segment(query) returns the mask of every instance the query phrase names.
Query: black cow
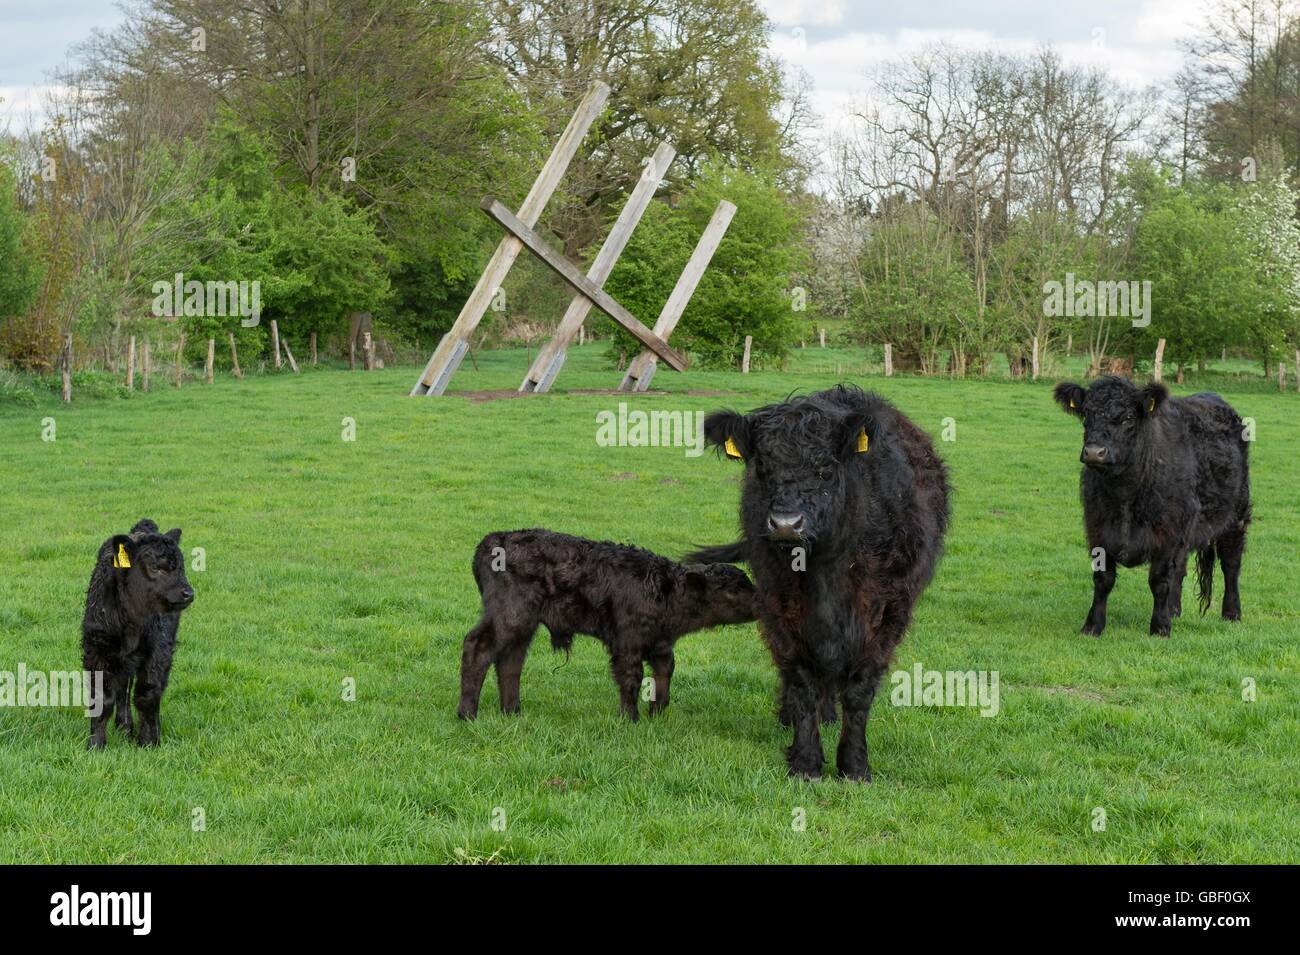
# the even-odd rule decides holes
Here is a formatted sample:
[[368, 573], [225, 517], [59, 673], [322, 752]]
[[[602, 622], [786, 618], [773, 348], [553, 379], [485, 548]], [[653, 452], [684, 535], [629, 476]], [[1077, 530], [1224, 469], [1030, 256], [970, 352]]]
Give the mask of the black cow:
[[928, 437], [884, 398], [844, 385], [823, 392], [760, 408], [746, 415], [724, 410], [707, 416], [705, 438], [746, 464], [740, 511], [743, 538], [736, 544], [699, 550], [690, 559], [748, 561], [759, 592], [755, 604], [762, 632], [781, 676], [783, 717], [793, 724], [794, 740], [787, 753], [790, 775], [817, 778], [824, 764], [818, 724], [825, 704], [842, 703], [843, 725], [837, 756], [837, 770], [849, 779], [871, 780], [865, 730], [877, 686], [909, 624], [914, 604], [936, 570], [949, 517], [947, 474]]
[[464, 638], [461, 672], [460, 719], [475, 719], [486, 670], [495, 664], [502, 712], [519, 712], [519, 682], [524, 661], [539, 623], [547, 625], [554, 650], [569, 651], [575, 633], [587, 633], [604, 643], [610, 655], [612, 675], [620, 691], [621, 713], [632, 721], [638, 720], [638, 692], [647, 662], [652, 670], [656, 688], [648, 711], [653, 715], [667, 707], [674, 664], [674, 645], [682, 635], [705, 628], [754, 621], [754, 587], [741, 569], [726, 564], [687, 567], [637, 547], [584, 539], [540, 529], [490, 533], [477, 545], [472, 568], [482, 599], [482, 617]]
[[168, 683], [176, 643], [180, 613], [191, 605], [195, 595], [186, 578], [183, 556], [179, 547], [181, 531], [178, 527], [161, 535], [155, 522], [143, 518], [128, 535], [116, 535], [101, 545], [90, 581], [82, 627], [83, 666], [86, 671], [103, 673], [103, 696], [91, 701], [90, 749], [104, 748], [108, 722], [116, 705], [118, 728], [129, 735], [132, 731], [131, 686], [134, 681], [134, 701], [140, 720], [137, 741], [140, 746], [154, 746], [160, 741], [160, 702]]
[[1132, 567], [1150, 563], [1148, 578], [1153, 597], [1150, 634], [1168, 637], [1172, 618], [1181, 615], [1181, 591], [1190, 552], [1197, 553], [1199, 606], [1203, 614], [1211, 603], [1215, 554], [1222, 564], [1225, 583], [1222, 614], [1228, 620], [1240, 620], [1239, 574], [1251, 515], [1245, 425], [1236, 412], [1218, 394], [1204, 393], [1173, 399], [1161, 383], [1138, 387], [1123, 378], [1108, 376], [1085, 388], [1065, 381], [1056, 386], [1054, 396], [1063, 409], [1084, 421], [1081, 490], [1087, 541], [1094, 560], [1094, 597], [1081, 633], [1099, 636], [1105, 628], [1107, 599], [1116, 579], [1116, 565]]

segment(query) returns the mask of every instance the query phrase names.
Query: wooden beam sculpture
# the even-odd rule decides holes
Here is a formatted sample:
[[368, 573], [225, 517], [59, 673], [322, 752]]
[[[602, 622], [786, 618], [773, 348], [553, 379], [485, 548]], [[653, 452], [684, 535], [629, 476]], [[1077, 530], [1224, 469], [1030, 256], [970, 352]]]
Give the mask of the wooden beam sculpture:
[[[731, 202], [721, 201], [713, 214], [656, 322], [653, 332], [658, 339], [667, 340], [676, 326], [735, 214], [736, 208]], [[658, 355], [646, 348], [631, 362], [620, 386], [620, 390], [642, 392], [647, 390], [657, 368]]]
[[[597, 287], [603, 286], [642, 215], [648, 207], [676, 154], [674, 146], [666, 142], [659, 145], [654, 154], [647, 162], [637, 184], [587, 273], [587, 279]], [[518, 391], [542, 393], [548, 391], [565, 361], [568, 346], [578, 334], [593, 304], [592, 300], [580, 292], [574, 295], [552, 338], [540, 351], [520, 386]]]
[[[467, 351], [470, 339], [523, 246], [520, 240], [508, 234], [501, 241], [452, 327], [442, 339], [410, 395], [441, 395]], [[554, 191], [592, 123], [601, 112], [610, 93], [609, 86], [596, 81], [587, 92], [560, 138], [519, 210], [519, 219], [528, 227], [535, 225], [544, 207]]]
[[442, 395], [467, 351], [471, 337], [521, 250], [526, 248], [572, 287], [573, 297], [551, 340], [540, 350], [519, 388], [519, 392], [547, 392], [564, 364], [569, 344], [580, 332], [591, 307], [598, 308], [639, 341], [644, 348], [626, 379], [641, 386], [624, 390], [644, 390], [661, 360], [676, 371], [686, 370], [687, 358], [668, 345], [666, 339], [675, 327], [736, 209], [729, 203], [721, 202], [652, 332], [602, 288], [675, 157], [675, 147], [662, 142], [647, 161], [639, 181], [585, 276], [533, 228], [592, 122], [600, 113], [610, 90], [602, 83], [593, 83], [561, 137], [517, 214], [490, 196], [481, 202], [482, 210], [507, 231], [451, 329], [440, 342], [410, 395]]

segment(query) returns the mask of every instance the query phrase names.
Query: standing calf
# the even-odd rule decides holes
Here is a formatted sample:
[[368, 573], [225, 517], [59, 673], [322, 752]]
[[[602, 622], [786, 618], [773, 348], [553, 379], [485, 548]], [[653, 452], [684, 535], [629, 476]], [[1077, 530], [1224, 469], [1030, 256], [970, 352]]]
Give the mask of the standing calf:
[[1088, 547], [1094, 555], [1094, 599], [1081, 633], [1099, 636], [1105, 628], [1107, 598], [1116, 581], [1116, 564], [1132, 567], [1150, 563], [1148, 578], [1153, 600], [1150, 634], [1169, 637], [1172, 617], [1181, 616], [1181, 591], [1190, 552], [1197, 553], [1199, 604], [1204, 613], [1211, 603], [1215, 554], [1222, 564], [1225, 588], [1221, 615], [1228, 620], [1240, 620], [1239, 574], [1251, 512], [1244, 422], [1222, 398], [1212, 392], [1172, 399], [1163, 385], [1156, 383], [1140, 389], [1124, 379], [1107, 376], [1086, 389], [1069, 381], [1058, 384], [1053, 395], [1064, 410], [1082, 420], [1084, 427], [1081, 490]]
[[102, 544], [90, 582], [82, 628], [83, 668], [89, 672], [103, 672], [103, 697], [91, 702], [91, 710], [89, 749], [99, 749], [105, 746], [108, 722], [116, 706], [118, 728], [129, 735], [133, 729], [129, 695], [134, 680], [134, 699], [140, 722], [137, 741], [140, 746], [155, 746], [160, 740], [159, 706], [169, 678], [181, 612], [191, 605], [195, 594], [187, 581], [179, 542], [182, 531], [178, 528], [161, 535], [155, 522], [143, 518], [128, 535], [116, 535]]
[[871, 779], [865, 731], [877, 685], [910, 621], [914, 605], [934, 573], [949, 517], [946, 471], [925, 434], [883, 398], [851, 387], [842, 386], [758, 409], [746, 415], [725, 411], [707, 416], [705, 439], [746, 464], [740, 507], [742, 539], [736, 544], [699, 550], [692, 559], [749, 561], [758, 593], [755, 603], [761, 631], [781, 676], [783, 720], [793, 724], [794, 739], [786, 755], [791, 776], [820, 777], [824, 760], [818, 725], [838, 697], [844, 716], [836, 763], [842, 776], [867, 782]]
[[612, 675], [619, 689], [621, 712], [632, 721], [638, 720], [638, 692], [647, 662], [652, 669], [655, 687], [651, 715], [668, 706], [676, 639], [697, 629], [753, 621], [753, 586], [743, 571], [730, 565], [685, 566], [636, 547], [588, 540], [539, 529], [487, 534], [476, 548], [472, 568], [482, 599], [482, 618], [465, 636], [461, 670], [460, 719], [476, 718], [481, 687], [489, 666], [495, 665], [502, 712], [518, 713], [520, 677], [524, 660], [539, 623], [546, 624], [555, 650], [569, 650], [575, 633], [591, 634], [605, 644], [610, 656]]

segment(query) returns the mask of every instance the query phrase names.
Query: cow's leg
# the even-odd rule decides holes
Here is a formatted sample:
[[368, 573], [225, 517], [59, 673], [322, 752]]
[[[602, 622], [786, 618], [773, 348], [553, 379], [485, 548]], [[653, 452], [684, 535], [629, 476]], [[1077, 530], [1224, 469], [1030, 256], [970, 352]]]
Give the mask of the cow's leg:
[[1101, 636], [1106, 624], [1106, 609], [1108, 597], [1116, 582], [1116, 568], [1108, 555], [1105, 561], [1105, 569], [1093, 572], [1094, 594], [1091, 607], [1081, 631], [1084, 635]]
[[156, 653], [149, 658], [135, 678], [134, 700], [139, 719], [137, 742], [142, 747], [157, 746], [161, 738], [160, 715], [161, 700], [168, 683], [172, 661], [170, 652]]
[[669, 705], [671, 680], [675, 666], [675, 659], [672, 646], [664, 648], [657, 648], [650, 653], [649, 661], [654, 678], [655, 696], [649, 706], [649, 714], [654, 715], [663, 711]]
[[114, 676], [113, 696], [115, 711], [115, 721], [117, 728], [129, 737], [133, 731], [133, 720], [130, 702], [131, 680], [130, 675], [126, 673]]
[[1178, 561], [1176, 573], [1173, 580], [1170, 596], [1170, 611], [1171, 617], [1182, 617], [1182, 597], [1184, 580], [1187, 572], [1187, 565], [1190, 551], [1184, 551]]
[[607, 645], [611, 647], [611, 673], [619, 690], [620, 700], [620, 710], [623, 716], [634, 722], [639, 719], [638, 696], [644, 673], [643, 661], [639, 652], [630, 651], [625, 648], [615, 648], [614, 641], [607, 641]]
[[1168, 638], [1171, 631], [1171, 588], [1177, 572], [1177, 558], [1164, 552], [1152, 556], [1148, 577], [1153, 600], [1153, 609], [1150, 627], [1150, 634]]
[[1239, 579], [1247, 532], [1243, 529], [1235, 529], [1220, 536], [1215, 543], [1215, 548], [1219, 558], [1223, 572], [1225, 589], [1222, 607], [1222, 617], [1227, 620], [1238, 622], [1241, 618], [1241, 609], [1239, 589]]
[[[97, 681], [93, 679], [88, 682], [89, 691], [88, 708], [97, 715], [90, 716], [90, 733], [87, 747], [92, 750], [101, 749], [106, 745], [107, 728], [116, 701], [115, 690], [119, 683], [118, 676], [112, 672], [103, 672], [103, 686], [97, 691], [95, 685]], [[129, 700], [123, 700], [120, 705], [129, 707]]]
[[846, 683], [842, 695], [844, 719], [837, 754], [837, 769], [840, 775], [850, 779], [866, 782], [871, 781], [866, 734], [866, 728], [870, 710], [882, 671], [875, 668], [867, 667], [852, 674]]
[[520, 681], [523, 665], [536, 629], [528, 631], [523, 637], [517, 637], [497, 650], [494, 661], [499, 692], [500, 707], [504, 714], [517, 714], [520, 709]]
[[[835, 724], [839, 719], [833, 694], [827, 692], [822, 698], [819, 705], [819, 717], [822, 724]], [[778, 716], [781, 726], [792, 727], [793, 721], [789, 705], [787, 701], [787, 694], [784, 676], [779, 679], [780, 707]]]
[[820, 738], [819, 721], [819, 712], [822, 690], [820, 684], [808, 670], [795, 664], [787, 668], [782, 675], [793, 729], [793, 741], [787, 752], [788, 767], [790, 776], [816, 779], [821, 777], [824, 759]]
[[494, 622], [486, 616], [468, 632], [465, 638], [462, 652], [460, 697], [458, 709], [458, 718], [472, 721], [477, 715], [482, 685], [495, 652], [493, 645], [496, 639]]

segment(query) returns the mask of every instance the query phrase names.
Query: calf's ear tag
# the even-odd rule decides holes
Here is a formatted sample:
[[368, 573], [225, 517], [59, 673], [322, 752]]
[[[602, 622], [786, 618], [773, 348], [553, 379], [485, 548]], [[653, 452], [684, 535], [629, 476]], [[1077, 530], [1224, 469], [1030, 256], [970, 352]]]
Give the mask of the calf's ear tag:
[[858, 453], [866, 453], [869, 449], [869, 438], [864, 427], [860, 432], [857, 441], [856, 449]]
[[1076, 409], [1077, 407], [1076, 402], [1072, 397], [1069, 401], [1069, 409]]
[[741, 460], [742, 456], [733, 438], [728, 437], [725, 443], [724, 450], [727, 457], [734, 459]]
[[1148, 400], [1147, 409], [1148, 413], [1154, 413], [1156, 403], [1154, 398], [1149, 398]]
[[118, 551], [114, 558], [113, 565], [116, 568], [130, 568], [131, 564], [127, 555], [124, 544], [119, 544]]

